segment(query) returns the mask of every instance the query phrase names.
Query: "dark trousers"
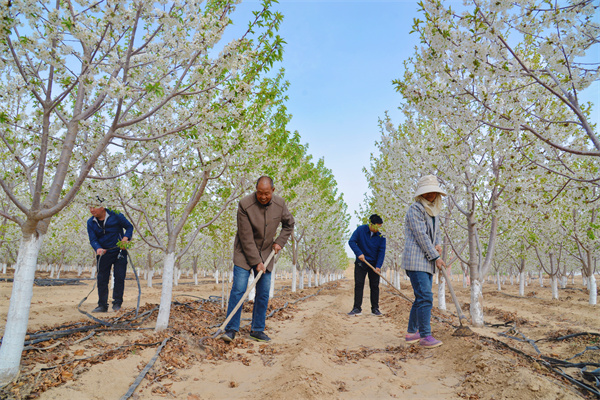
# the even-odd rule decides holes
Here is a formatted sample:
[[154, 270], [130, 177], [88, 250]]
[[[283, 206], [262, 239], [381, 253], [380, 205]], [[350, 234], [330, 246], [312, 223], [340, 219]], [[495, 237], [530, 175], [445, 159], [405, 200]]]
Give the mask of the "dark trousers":
[[108, 308], [108, 296], [109, 290], [108, 285], [110, 277], [111, 269], [114, 265], [113, 272], [114, 276], [113, 305], [121, 305], [123, 301], [124, 283], [126, 275], [127, 261], [127, 250], [111, 249], [101, 256], [97, 256], [98, 267], [97, 282], [99, 299], [97, 304], [101, 307]]
[[368, 274], [369, 279], [370, 295], [371, 309], [379, 309], [379, 286], [380, 276], [368, 266], [359, 260], [356, 260], [354, 273], [355, 287], [354, 308], [361, 310], [365, 280]]

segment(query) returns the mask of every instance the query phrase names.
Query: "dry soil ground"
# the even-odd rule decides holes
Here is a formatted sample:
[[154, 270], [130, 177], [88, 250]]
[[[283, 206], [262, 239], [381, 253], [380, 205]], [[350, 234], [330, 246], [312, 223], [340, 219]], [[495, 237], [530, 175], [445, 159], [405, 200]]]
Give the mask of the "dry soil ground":
[[[142, 280], [141, 313], [148, 311], [146, 320], [133, 318], [138, 290], [134, 279], [126, 282], [126, 297], [123, 310], [101, 315], [102, 319], [115, 323], [129, 322], [129, 330], [109, 330], [102, 326], [88, 329], [94, 322], [79, 312], [76, 306], [91, 291], [94, 281], [85, 280], [83, 285], [53, 286], [35, 286], [30, 316], [29, 332], [66, 330], [80, 327], [81, 332], [31, 345], [37, 348], [24, 352], [21, 377], [15, 384], [1, 390], [0, 398], [81, 399], [121, 399], [156, 353], [160, 343], [167, 340], [155, 363], [129, 398], [136, 399], [380, 399], [577, 399], [594, 397], [548, 369], [532, 344], [499, 335], [538, 340], [535, 344], [543, 356], [566, 360], [591, 347], [600, 347], [600, 313], [597, 306], [589, 306], [580, 282], [560, 291], [560, 300], [550, 300], [551, 290], [533, 281], [526, 291], [527, 297], [518, 298], [517, 286], [505, 286], [500, 293], [492, 283], [484, 285], [485, 328], [471, 328], [476, 334], [470, 338], [452, 336], [458, 323], [449, 295], [447, 312], [434, 311], [433, 332], [445, 345], [435, 349], [426, 349], [403, 342], [410, 304], [382, 285], [381, 308], [385, 315], [379, 318], [366, 313], [359, 317], [346, 316], [352, 305], [353, 280], [347, 279], [291, 294], [287, 282], [277, 282], [279, 289], [270, 304], [270, 310], [281, 308], [267, 320], [267, 333], [274, 339], [266, 345], [247, 340], [247, 326], [233, 344], [226, 344], [214, 339], [199, 340], [213, 333], [224, 318], [219, 301], [202, 301], [221, 294], [222, 287], [205, 278], [197, 287], [184, 278], [174, 289], [176, 303], [172, 308], [169, 330], [158, 334], [152, 331], [157, 312], [150, 312], [160, 302], [160, 280], [150, 289]], [[11, 290], [10, 282], [0, 282], [0, 318], [5, 321]], [[591, 349], [568, 362], [600, 363], [600, 350]], [[455, 281], [454, 286], [468, 316], [469, 291]], [[558, 341], [541, 340], [578, 332], [596, 333]], [[96, 295], [94, 291], [80, 308], [89, 311], [95, 306]], [[565, 373], [585, 382], [578, 368], [562, 368]], [[412, 298], [412, 292], [407, 281], [403, 281], [402, 292]], [[363, 310], [370, 310], [366, 285]], [[243, 318], [250, 318], [250, 305], [245, 305]]]

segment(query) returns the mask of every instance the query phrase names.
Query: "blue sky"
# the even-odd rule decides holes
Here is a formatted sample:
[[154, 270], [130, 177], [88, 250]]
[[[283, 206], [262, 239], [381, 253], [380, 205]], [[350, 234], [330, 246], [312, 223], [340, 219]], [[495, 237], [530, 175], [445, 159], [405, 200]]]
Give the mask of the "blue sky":
[[[293, 118], [287, 128], [291, 131], [298, 131], [315, 159], [324, 158], [326, 167], [332, 170], [351, 216], [350, 231], [360, 223], [355, 214], [369, 189], [362, 168], [369, 167], [371, 153], [376, 151], [375, 143], [380, 137], [378, 121], [388, 111], [396, 122], [400, 121], [399, 105], [402, 97], [396, 93], [391, 81], [402, 76], [404, 60], [412, 54], [418, 39], [415, 34], [409, 34], [418, 7], [416, 1], [282, 0], [273, 8], [285, 15], [279, 33], [287, 43], [284, 52], [284, 60], [280, 67], [285, 68], [285, 77], [290, 83], [287, 107]], [[239, 6], [233, 17], [235, 22], [248, 21], [243, 18], [237, 19], [236, 15], [248, 15], [248, 10], [260, 7], [259, 0], [245, 0]]]

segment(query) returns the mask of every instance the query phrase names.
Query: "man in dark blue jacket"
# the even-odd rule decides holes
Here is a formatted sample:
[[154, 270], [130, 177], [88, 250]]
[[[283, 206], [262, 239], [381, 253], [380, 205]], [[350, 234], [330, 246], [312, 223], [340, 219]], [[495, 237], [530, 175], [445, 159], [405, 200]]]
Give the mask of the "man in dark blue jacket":
[[[354, 316], [358, 316], [362, 314], [362, 307], [364, 285], [367, 274], [369, 278], [371, 310], [373, 315], [378, 316], [383, 316], [379, 309], [379, 284], [380, 278], [379, 274], [384, 260], [386, 247], [386, 240], [379, 231], [383, 223], [382, 218], [376, 214], [372, 214], [369, 219], [370, 223], [358, 227], [352, 235], [349, 241], [349, 246], [356, 255], [354, 275], [355, 282], [354, 305], [352, 311], [347, 315]], [[377, 272], [373, 271], [365, 262], [365, 261], [373, 266]]]
[[133, 230], [132, 224], [121, 214], [102, 207], [89, 206], [92, 217], [87, 220], [87, 227], [90, 243], [96, 254], [98, 266], [97, 276], [98, 294], [99, 298], [98, 305], [92, 312], [108, 312], [108, 286], [111, 269], [114, 265], [113, 311], [118, 311], [121, 307], [123, 300], [124, 284], [127, 265], [127, 249], [118, 247], [117, 242], [127, 243], [131, 238]]

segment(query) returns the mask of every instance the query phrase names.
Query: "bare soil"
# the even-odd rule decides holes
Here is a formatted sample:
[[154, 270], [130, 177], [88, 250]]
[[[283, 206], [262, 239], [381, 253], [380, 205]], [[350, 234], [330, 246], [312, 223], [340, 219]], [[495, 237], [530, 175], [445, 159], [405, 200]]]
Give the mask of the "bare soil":
[[[410, 304], [385, 285], [381, 285], [381, 317], [371, 316], [367, 284], [361, 317], [347, 317], [353, 303], [353, 280], [346, 279], [291, 294], [288, 281], [278, 281], [276, 296], [270, 303], [269, 312], [277, 310], [267, 321], [267, 333], [273, 340], [267, 344], [248, 340], [248, 321], [231, 345], [210, 337], [225, 318], [219, 299], [223, 288], [206, 278], [197, 286], [183, 278], [175, 289], [169, 329], [158, 334], [153, 331], [161, 292], [160, 281], [155, 278], [155, 286], [149, 289], [143, 280], [140, 313], [146, 317], [134, 320], [138, 291], [135, 280], [127, 279], [125, 302], [121, 311], [93, 315], [114, 324], [130, 321], [129, 330], [109, 330], [102, 326], [31, 345], [36, 348], [24, 351], [21, 375], [15, 383], [0, 390], [0, 399], [118, 399], [125, 395], [141, 372], [156, 354], [160, 344], [167, 342], [130, 399], [389, 399], [591, 399], [595, 397], [552, 371], [543, 356], [572, 363], [600, 363], [600, 350], [584, 350], [600, 346], [600, 313], [597, 306], [589, 306], [585, 289], [576, 283], [560, 291], [560, 300], [551, 300], [551, 290], [532, 281], [523, 298], [518, 297], [518, 286], [505, 286], [500, 293], [492, 282], [484, 286], [485, 328], [470, 328], [476, 334], [470, 337], [452, 336], [458, 323], [452, 300], [447, 298], [448, 311], [434, 310], [433, 333], [445, 344], [432, 350], [404, 342]], [[94, 321], [78, 311], [77, 305], [89, 294], [81, 308], [89, 313], [95, 306], [97, 295], [92, 289], [94, 280], [84, 280], [82, 285], [35, 286], [30, 314], [29, 333], [64, 330], [94, 325]], [[11, 282], [0, 282], [0, 318], [5, 322], [11, 291]], [[469, 289], [453, 282], [464, 311], [468, 316]], [[562, 368], [563, 372], [587, 384], [578, 368]], [[557, 341], [547, 340], [583, 332], [594, 333]], [[402, 281], [402, 292], [412, 299], [409, 281]], [[251, 318], [251, 304], [245, 304], [243, 318]]]

